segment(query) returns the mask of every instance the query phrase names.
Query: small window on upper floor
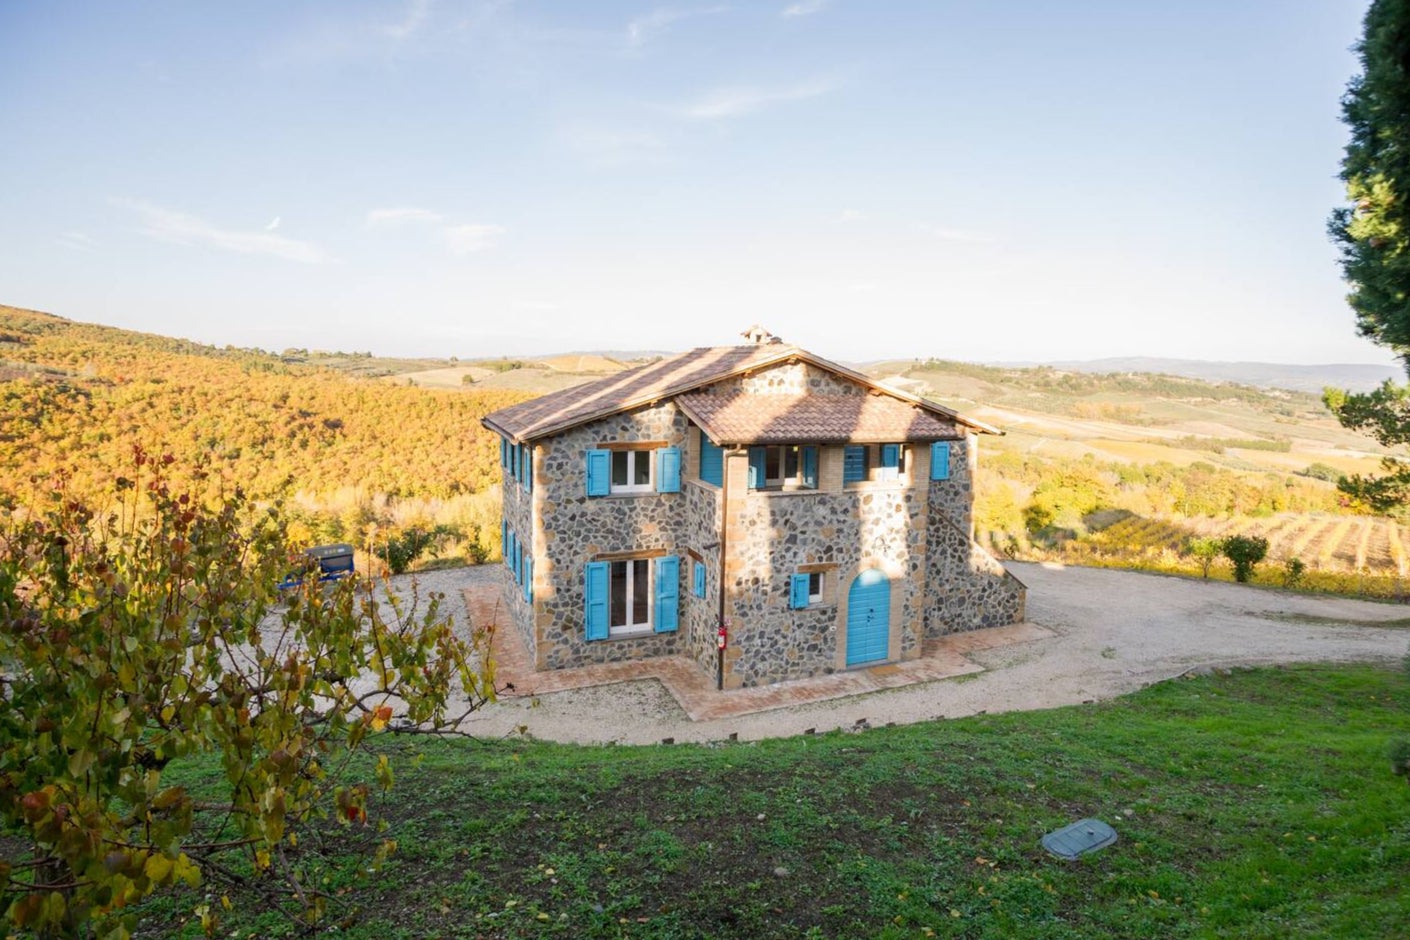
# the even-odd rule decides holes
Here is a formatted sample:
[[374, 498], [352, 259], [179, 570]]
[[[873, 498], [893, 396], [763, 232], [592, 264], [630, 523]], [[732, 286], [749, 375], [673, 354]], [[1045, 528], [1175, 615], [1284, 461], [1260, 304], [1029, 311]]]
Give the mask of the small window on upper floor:
[[750, 447], [749, 452], [749, 485], [751, 489], [816, 489], [818, 485], [818, 448], [813, 445], [773, 445]]
[[636, 495], [654, 492], [663, 493], [679, 493], [681, 488], [681, 452], [678, 447], [669, 446], [654, 449], [631, 447], [616, 449], [591, 449], [586, 452], [586, 492], [589, 497], [616, 495]]
[[649, 492], [653, 490], [653, 450], [614, 450], [611, 459], [611, 493], [622, 493]]

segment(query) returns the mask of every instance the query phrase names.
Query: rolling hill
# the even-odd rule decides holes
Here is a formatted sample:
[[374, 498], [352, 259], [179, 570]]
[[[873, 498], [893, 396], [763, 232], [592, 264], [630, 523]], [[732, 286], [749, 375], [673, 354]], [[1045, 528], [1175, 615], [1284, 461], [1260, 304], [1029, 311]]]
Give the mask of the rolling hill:
[[[629, 367], [632, 357], [577, 354], [507, 360], [387, 359], [364, 353], [226, 348], [73, 321], [13, 307], [0, 307], [0, 394], [8, 419], [0, 429], [0, 507], [22, 505], [61, 474], [75, 487], [101, 488], [122, 472], [139, 442], [264, 497], [290, 500], [306, 540], [384, 540], [411, 529], [438, 532], [440, 551], [475, 561], [498, 556], [497, 449], [478, 419], [489, 410]], [[1302, 556], [1318, 571], [1406, 575], [1406, 540], [1395, 520], [1372, 520], [1344, 503], [1333, 482], [1341, 474], [1374, 473], [1384, 452], [1370, 440], [1342, 429], [1314, 393], [1143, 372], [1098, 373], [1051, 367], [996, 367], [938, 360], [903, 359], [869, 364], [868, 374], [1006, 429], [1006, 435], [982, 440], [976, 509], [978, 534], [999, 550], [1017, 555], [1179, 569], [1186, 539], [1196, 535], [1265, 534], [1276, 562]]]

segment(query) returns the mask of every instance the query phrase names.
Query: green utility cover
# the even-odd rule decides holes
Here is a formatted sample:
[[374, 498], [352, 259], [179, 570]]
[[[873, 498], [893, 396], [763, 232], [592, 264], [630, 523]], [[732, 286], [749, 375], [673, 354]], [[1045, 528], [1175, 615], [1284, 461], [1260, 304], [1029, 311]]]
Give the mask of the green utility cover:
[[1088, 818], [1079, 821], [1043, 836], [1041, 842], [1044, 848], [1052, 854], [1068, 860], [1074, 859], [1083, 854], [1103, 848], [1117, 841], [1117, 833], [1107, 824], [1095, 819]]

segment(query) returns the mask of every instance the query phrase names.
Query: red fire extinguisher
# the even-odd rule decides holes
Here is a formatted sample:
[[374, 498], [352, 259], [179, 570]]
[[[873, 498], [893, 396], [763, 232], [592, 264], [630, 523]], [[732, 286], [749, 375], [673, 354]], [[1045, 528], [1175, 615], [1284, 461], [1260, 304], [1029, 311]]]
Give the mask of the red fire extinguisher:
[[723, 690], [724, 663], [728, 637], [727, 628], [727, 623], [723, 622], [718, 626], [717, 637], [717, 690]]

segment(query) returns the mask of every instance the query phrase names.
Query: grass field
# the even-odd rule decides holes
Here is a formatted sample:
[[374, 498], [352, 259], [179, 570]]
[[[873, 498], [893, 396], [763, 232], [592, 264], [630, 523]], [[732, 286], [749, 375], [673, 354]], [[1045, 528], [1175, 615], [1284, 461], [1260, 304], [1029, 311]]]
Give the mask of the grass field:
[[[386, 940], [417, 937], [729, 938], [980, 937], [1403, 937], [1410, 906], [1403, 879], [1410, 866], [1410, 792], [1388, 769], [1386, 738], [1410, 732], [1410, 685], [1399, 671], [1331, 666], [1244, 671], [1169, 682], [1107, 704], [752, 743], [631, 748], [561, 746], [535, 742], [397, 741], [399, 783], [375, 808], [401, 847], [387, 869], [361, 874], [357, 856], [334, 854], [321, 884], [340, 899], [334, 910], [340, 936]], [[1051, 858], [1038, 846], [1041, 834], [1088, 815], [1104, 819], [1120, 832], [1117, 844], [1075, 863]], [[199, 935], [188, 913], [203, 895], [188, 891], [152, 904], [146, 936]], [[252, 898], [236, 890], [218, 936], [293, 936], [287, 921], [245, 913]], [[382, 838], [370, 826], [330, 832], [340, 851]]]

